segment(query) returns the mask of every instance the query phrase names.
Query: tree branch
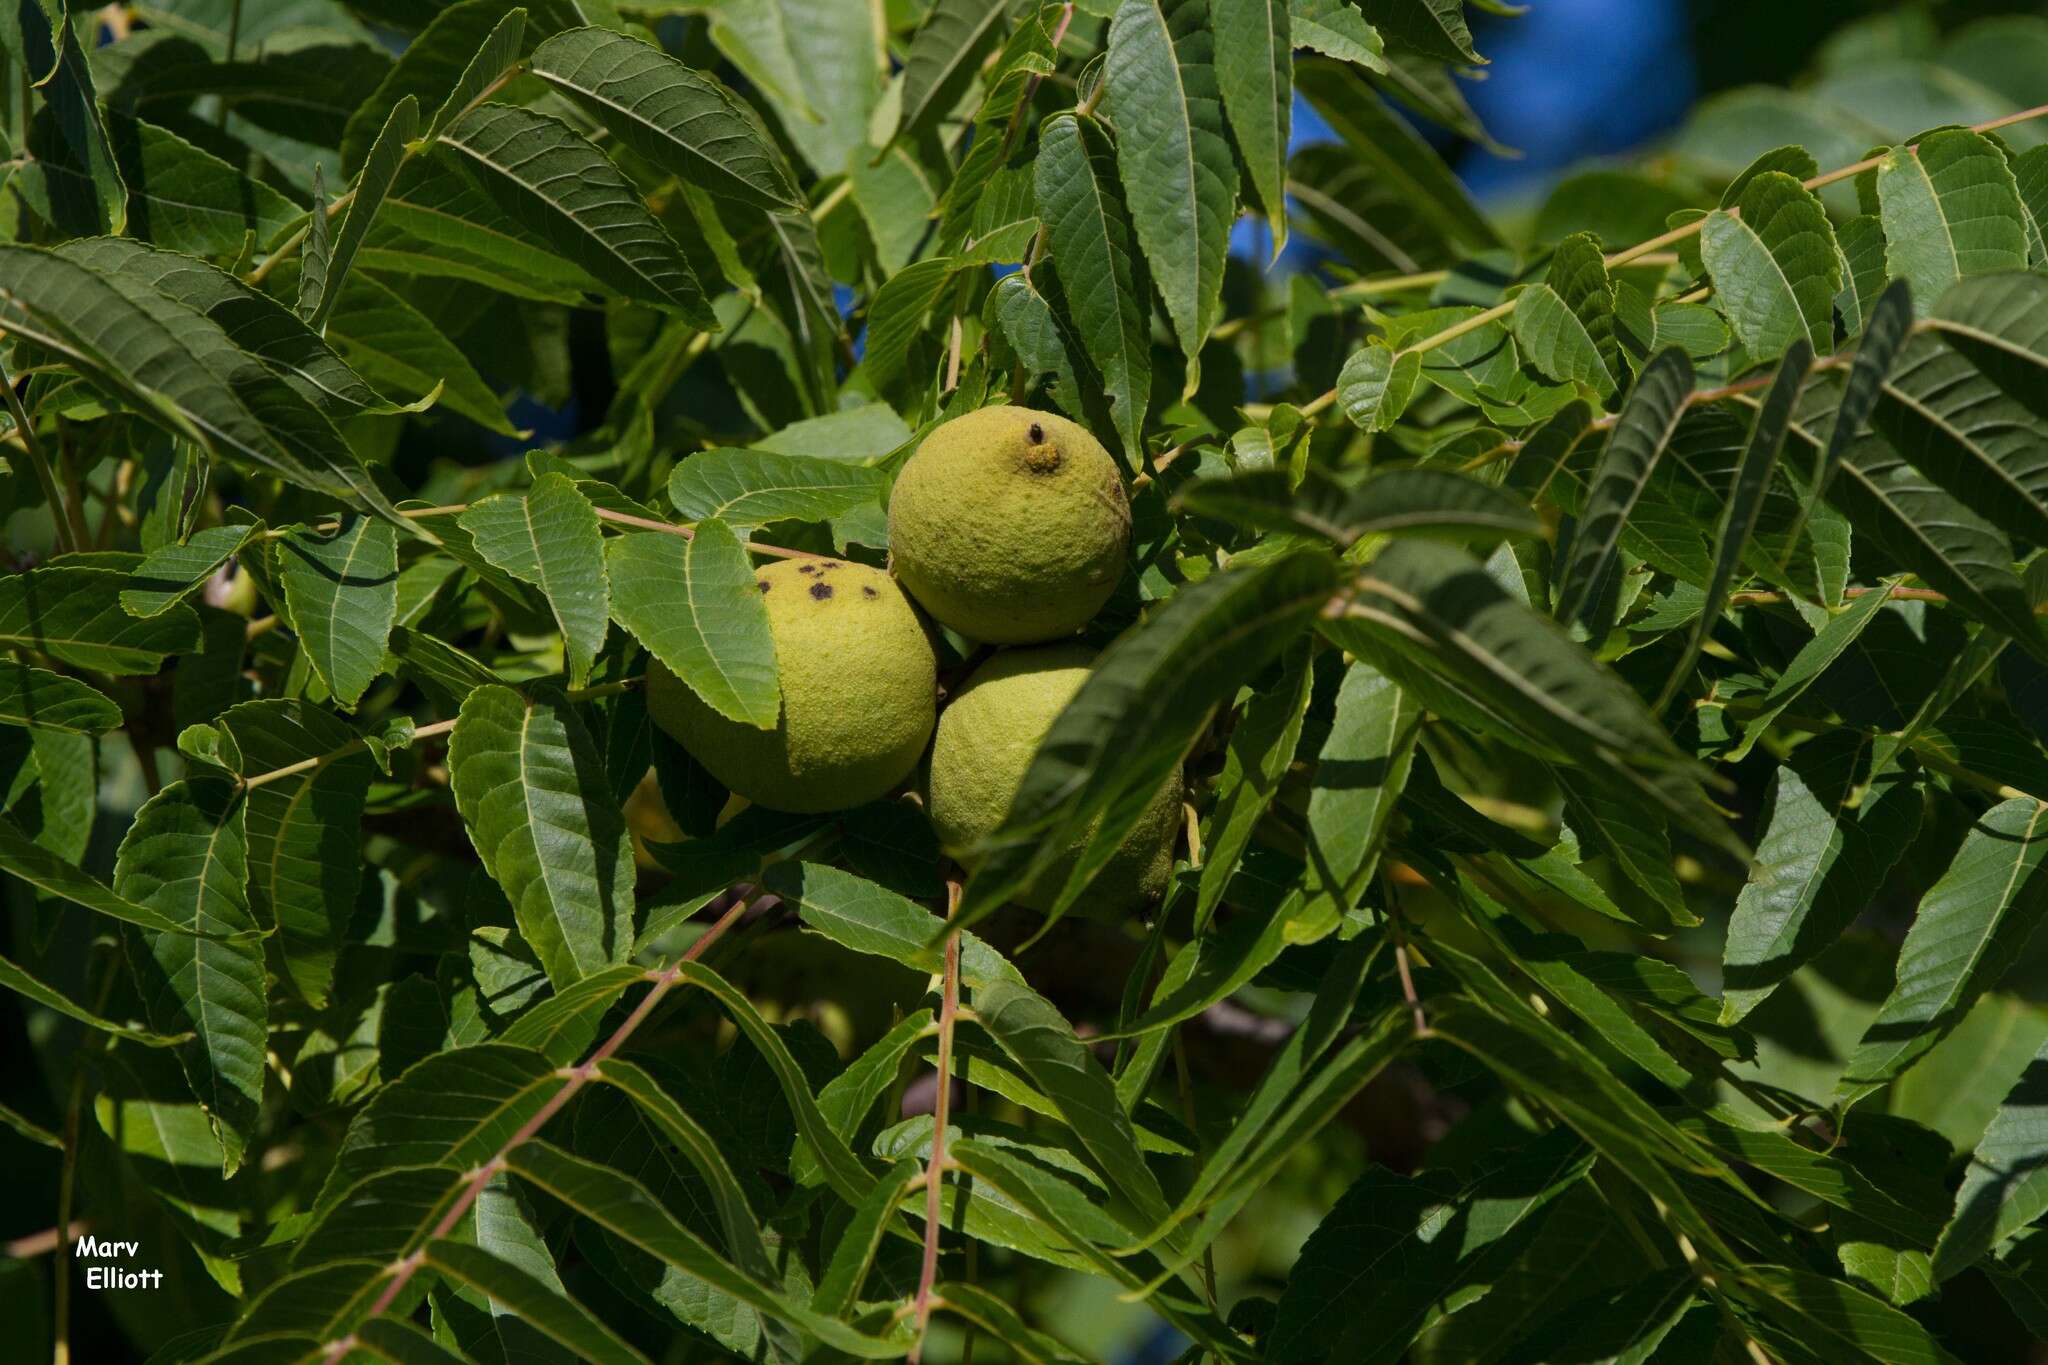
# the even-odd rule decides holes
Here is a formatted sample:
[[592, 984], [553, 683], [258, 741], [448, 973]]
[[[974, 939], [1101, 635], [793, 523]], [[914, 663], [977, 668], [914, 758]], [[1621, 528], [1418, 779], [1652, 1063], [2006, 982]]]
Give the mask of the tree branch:
[[[510, 1154], [532, 1138], [596, 1075], [595, 1067], [618, 1050], [644, 1022], [659, 1001], [681, 978], [680, 964], [695, 960], [723, 935], [745, 912], [749, 902], [740, 898], [681, 955], [676, 966], [647, 974], [654, 985], [618, 1029], [581, 1065], [563, 1070], [564, 1084], [490, 1158], [473, 1172], [461, 1193], [426, 1238], [427, 1243], [450, 1235], [490, 1181], [506, 1169]], [[392, 1305], [424, 1261], [423, 1246], [396, 1262], [391, 1278], [367, 1312], [364, 1321], [378, 1317]], [[326, 1344], [322, 1365], [335, 1365], [359, 1345], [353, 1332]]]
[[[946, 1130], [950, 1116], [951, 1064], [955, 1025], [959, 1010], [959, 937], [957, 929], [946, 936], [941, 1008], [938, 1020], [937, 1081], [933, 1109], [933, 1135], [930, 1159], [925, 1172], [926, 1216], [920, 1277], [912, 1308], [915, 1342], [909, 1354], [910, 1365], [919, 1363], [933, 1305], [941, 1227], [941, 1187], [946, 1166]], [[947, 879], [948, 920], [953, 919], [959, 904], [962, 886], [957, 878]]]

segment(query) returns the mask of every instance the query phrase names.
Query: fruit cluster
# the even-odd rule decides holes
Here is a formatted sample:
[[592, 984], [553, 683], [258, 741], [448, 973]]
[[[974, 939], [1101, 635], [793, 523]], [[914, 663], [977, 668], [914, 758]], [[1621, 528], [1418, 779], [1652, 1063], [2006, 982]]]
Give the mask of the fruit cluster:
[[[1000, 405], [975, 411], [939, 426], [919, 445], [896, 479], [889, 506], [890, 572], [830, 557], [782, 560], [756, 573], [777, 655], [783, 707], [775, 730], [758, 729], [722, 716], [658, 661], [649, 662], [648, 705], [653, 718], [731, 791], [767, 808], [796, 812], [836, 811], [885, 796], [924, 764], [924, 806], [945, 850], [971, 868], [979, 847], [1001, 824], [1042, 739], [1089, 674], [1095, 652], [1069, 640], [1103, 608], [1124, 571], [1130, 535], [1130, 506], [1114, 462], [1088, 431], [1057, 415]], [[1182, 794], [1178, 771], [1161, 788], [1092, 885], [1088, 903], [1097, 910], [1121, 909], [1159, 895], [1169, 875]], [[969, 642], [998, 647], [938, 710], [937, 657], [925, 614]], [[1078, 842], [1067, 859], [1017, 898], [1035, 909], [1050, 905], [1082, 847]]]

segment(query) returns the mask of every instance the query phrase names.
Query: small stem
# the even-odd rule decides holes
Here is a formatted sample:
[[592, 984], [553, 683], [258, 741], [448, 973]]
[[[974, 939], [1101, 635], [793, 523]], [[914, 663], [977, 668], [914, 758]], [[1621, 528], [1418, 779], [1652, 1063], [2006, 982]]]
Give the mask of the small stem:
[[[941, 1188], [946, 1161], [946, 1131], [950, 1116], [953, 1035], [959, 1008], [959, 934], [954, 930], [946, 938], [936, 1065], [937, 1081], [933, 1110], [933, 1132], [931, 1156], [926, 1169], [926, 1218], [919, 1283], [913, 1303], [914, 1343], [908, 1358], [911, 1365], [920, 1362], [932, 1306], [932, 1293], [937, 1271], [941, 1225]], [[947, 884], [949, 922], [957, 912], [962, 888], [957, 878], [949, 878]]]

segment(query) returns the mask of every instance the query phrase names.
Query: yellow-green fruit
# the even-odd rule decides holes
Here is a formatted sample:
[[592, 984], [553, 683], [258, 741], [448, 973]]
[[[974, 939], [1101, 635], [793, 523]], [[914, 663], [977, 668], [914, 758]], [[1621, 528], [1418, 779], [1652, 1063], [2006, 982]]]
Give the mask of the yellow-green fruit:
[[756, 572], [775, 647], [783, 705], [776, 729], [760, 730], [720, 715], [657, 660], [649, 663], [646, 700], [651, 717], [730, 790], [762, 806], [795, 813], [850, 808], [883, 795], [911, 774], [935, 724], [935, 653], [915, 610], [886, 572], [833, 558], [783, 560]]
[[[1054, 721], [1086, 680], [1095, 652], [1080, 646], [1061, 645], [1001, 652], [977, 670], [940, 716], [928, 774], [928, 813], [942, 844], [957, 856], [967, 853], [1001, 824], [1036, 751]], [[1182, 778], [1176, 768], [1085, 892], [1076, 908], [1106, 913], [1122, 910], [1162, 894], [1168, 881], [1181, 808]], [[1062, 861], [1015, 899], [1030, 908], [1045, 910], [1054, 901], [1086, 840], [1071, 845]]]
[[1130, 507], [1116, 467], [1100, 443], [1083, 428], [1057, 415], [1000, 405], [965, 414], [938, 427], [925, 439], [900, 471], [889, 502], [889, 527], [892, 568], [918, 602], [937, 620], [970, 639], [1001, 644], [1045, 641], [1071, 634], [1087, 623], [1109, 598], [1123, 571], [1130, 534]]

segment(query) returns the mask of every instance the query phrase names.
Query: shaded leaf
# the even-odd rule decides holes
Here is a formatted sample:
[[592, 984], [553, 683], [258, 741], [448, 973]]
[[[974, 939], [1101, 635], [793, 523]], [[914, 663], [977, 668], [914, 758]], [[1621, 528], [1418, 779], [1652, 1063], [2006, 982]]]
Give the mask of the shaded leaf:
[[291, 622], [306, 650], [308, 660], [339, 704], [352, 709], [380, 672], [397, 607], [397, 547], [395, 531], [389, 523], [354, 516], [333, 532], [319, 533], [304, 529], [292, 529], [279, 541], [284, 592]]
[[1910, 1066], [1953, 1028], [2031, 936], [2045, 905], [2040, 868], [2048, 846], [2048, 806], [2030, 798], [2015, 798], [1993, 808], [1974, 823], [1952, 863], [1927, 893], [1900, 949], [1896, 984], [1856, 1048], [1836, 1089], [1837, 1100], [1853, 1102]]
[[673, 310], [701, 330], [718, 327], [688, 261], [630, 183], [605, 156], [560, 119], [511, 105], [485, 104], [442, 131], [440, 141], [463, 159], [464, 166], [507, 215], [534, 231], [585, 271], [629, 299]]

